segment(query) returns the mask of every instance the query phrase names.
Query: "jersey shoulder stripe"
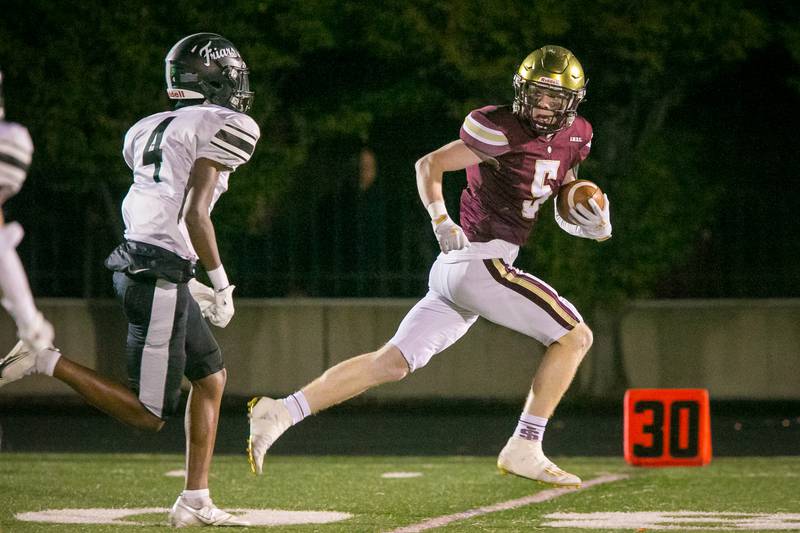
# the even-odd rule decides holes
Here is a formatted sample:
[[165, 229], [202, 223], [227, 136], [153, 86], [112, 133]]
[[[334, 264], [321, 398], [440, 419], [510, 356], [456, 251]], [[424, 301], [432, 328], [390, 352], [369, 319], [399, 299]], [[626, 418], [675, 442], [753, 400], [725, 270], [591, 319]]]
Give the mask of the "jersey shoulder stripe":
[[232, 169], [248, 162], [254, 152], [260, 133], [258, 126], [252, 118], [241, 113], [215, 107], [214, 109], [215, 125], [206, 149], [202, 150], [202, 155], [226, 165]]
[[258, 136], [254, 135], [251, 133], [243, 129], [233, 125], [234, 124], [226, 124], [227, 127], [233, 130], [246, 137], [251, 139], [254, 143], [258, 141]]
[[20, 165], [18, 160], [13, 159], [9, 162], [0, 155], [0, 187], [8, 187], [15, 192], [20, 189], [27, 175], [27, 165]]
[[33, 144], [27, 128], [18, 124], [0, 121], [0, 152], [10, 156], [23, 162], [28, 165], [31, 160], [33, 149]]
[[234, 171], [241, 165], [247, 163], [253, 154], [260, 134], [258, 126], [252, 118], [244, 114], [212, 104], [204, 104], [195, 106], [188, 106], [174, 111], [180, 118], [174, 122], [177, 126], [172, 129], [183, 131], [196, 139], [196, 151], [191, 154], [193, 159], [206, 158], [228, 167], [229, 171]]
[[32, 159], [33, 145], [29, 132], [24, 126], [14, 123], [0, 121], [0, 186], [5, 186], [17, 191], [22, 186]]
[[19, 161], [25, 165], [29, 165], [32, 157], [32, 146], [22, 144], [11, 139], [6, 139], [0, 138], [0, 154]]
[[7, 153], [2, 150], [2, 146], [0, 146], [0, 163], [14, 167], [22, 170], [27, 171], [29, 167], [29, 164]]
[[251, 143], [236, 129], [226, 125], [217, 132], [215, 136], [224, 146], [232, 147], [245, 152], [248, 156], [252, 155], [255, 148], [255, 145]]
[[493, 146], [504, 146], [508, 145], [508, 140], [506, 136], [502, 131], [488, 127], [474, 118], [471, 112], [466, 118], [463, 125], [464, 130], [472, 137], [481, 142]]
[[227, 148], [221, 144], [212, 140], [209, 144], [216, 147], [220, 149], [241, 161], [246, 162], [247, 160], [247, 156], [243, 156], [241, 153], [237, 153], [236, 148], [228, 144], [228, 148]]

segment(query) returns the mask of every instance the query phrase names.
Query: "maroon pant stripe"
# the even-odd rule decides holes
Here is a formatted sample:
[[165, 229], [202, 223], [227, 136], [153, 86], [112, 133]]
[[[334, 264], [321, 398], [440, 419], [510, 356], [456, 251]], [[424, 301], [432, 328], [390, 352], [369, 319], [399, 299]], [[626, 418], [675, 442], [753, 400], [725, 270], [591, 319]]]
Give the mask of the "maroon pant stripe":
[[503, 286], [521, 295], [531, 301], [543, 310], [561, 326], [568, 330], [572, 330], [574, 326], [570, 324], [560, 316], [556, 310], [545, 301], [533, 292], [518, 284], [514, 283], [503, 276], [494, 265], [492, 259], [484, 259], [484, 264], [494, 279]]
[[[532, 276], [519, 271], [514, 271], [515, 276], [526, 280], [540, 288], [544, 292], [551, 296], [560, 308], [577, 322], [581, 321], [570, 308], [562, 303], [558, 295], [554, 292], [546, 285]], [[508, 271], [512, 271], [511, 267], [503, 261], [501, 261]]]

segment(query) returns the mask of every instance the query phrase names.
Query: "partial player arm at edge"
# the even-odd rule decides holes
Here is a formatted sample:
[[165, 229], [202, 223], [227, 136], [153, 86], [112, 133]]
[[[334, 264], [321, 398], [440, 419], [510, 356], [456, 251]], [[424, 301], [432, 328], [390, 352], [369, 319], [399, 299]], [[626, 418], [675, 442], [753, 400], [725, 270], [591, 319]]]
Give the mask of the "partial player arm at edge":
[[50, 324], [36, 308], [25, 271], [15, 248], [24, 235], [22, 228], [18, 223], [4, 224], [4, 219], [0, 215], [0, 286], [3, 294], [2, 303], [12, 316], [17, 324], [19, 338], [29, 347], [37, 352], [45, 348], [51, 347], [53, 343], [54, 331]]

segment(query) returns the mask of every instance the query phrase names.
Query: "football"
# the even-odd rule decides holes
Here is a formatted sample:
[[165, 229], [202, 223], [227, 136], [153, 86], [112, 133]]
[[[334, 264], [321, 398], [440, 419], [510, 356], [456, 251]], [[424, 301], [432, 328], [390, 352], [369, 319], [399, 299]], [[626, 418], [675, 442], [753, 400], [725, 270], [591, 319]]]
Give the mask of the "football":
[[603, 192], [594, 182], [587, 180], [574, 180], [561, 187], [558, 192], [557, 199], [557, 207], [560, 217], [564, 220], [572, 224], [578, 224], [570, 215], [570, 210], [579, 204], [581, 204], [591, 211], [592, 209], [589, 203], [589, 198], [594, 198], [600, 208], [604, 207], [605, 201]]

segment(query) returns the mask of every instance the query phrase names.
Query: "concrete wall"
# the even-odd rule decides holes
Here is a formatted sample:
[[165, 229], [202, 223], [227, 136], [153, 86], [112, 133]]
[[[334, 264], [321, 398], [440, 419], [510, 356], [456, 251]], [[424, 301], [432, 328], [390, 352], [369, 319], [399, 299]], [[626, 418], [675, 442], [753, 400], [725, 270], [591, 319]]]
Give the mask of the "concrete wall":
[[625, 373], [631, 387], [707, 387], [713, 399], [787, 399], [800, 400], [800, 299], [782, 300], [722, 300], [700, 301], [695, 300], [639, 302], [631, 306], [620, 321], [619, 338]]
[[[600, 313], [588, 321], [595, 331], [595, 344], [580, 370], [570, 393], [618, 399], [625, 387], [708, 387], [713, 398], [800, 399], [800, 304], [800, 300], [756, 301], [661, 301], [633, 303], [618, 315]], [[229, 371], [228, 395], [279, 394], [293, 392], [332, 365], [354, 355], [370, 351], [387, 341], [414, 300], [239, 300], [235, 318], [227, 329], [212, 328], [222, 348]], [[370, 390], [366, 397], [386, 400], [416, 398], [484, 398], [522, 401], [543, 350], [535, 341], [480, 319], [463, 339], [406, 380]], [[58, 345], [67, 356], [104, 373], [125, 379], [124, 350], [126, 324], [118, 304], [111, 300], [50, 299], [37, 302], [56, 328]], [[71, 394], [71, 390], [52, 379], [36, 376], [0, 388], [0, 397]], [[0, 350], [15, 343], [14, 326], [8, 315], [0, 314]]]
[[[376, 349], [391, 337], [400, 321], [417, 300], [309, 300], [256, 300], [238, 299], [236, 303], [236, 316], [226, 329], [212, 328], [222, 349], [229, 373], [226, 391], [230, 395], [285, 394], [293, 392], [322, 373], [329, 366], [355, 355]], [[461, 342], [432, 361], [423, 371], [417, 372], [402, 382], [381, 387], [367, 393], [367, 397], [379, 399], [428, 398], [440, 397], [514, 399], [524, 398], [543, 349], [536, 341], [484, 321], [479, 321]], [[124, 351], [126, 324], [118, 304], [112, 300], [92, 301], [66, 299], [40, 300], [38, 305], [56, 328], [56, 342], [64, 354], [85, 365], [125, 380]], [[70, 394], [70, 389], [52, 379], [35, 375], [0, 389], [0, 396], [27, 395]], [[15, 341], [13, 321], [4, 313], [0, 318], [0, 346], [11, 347]]]

